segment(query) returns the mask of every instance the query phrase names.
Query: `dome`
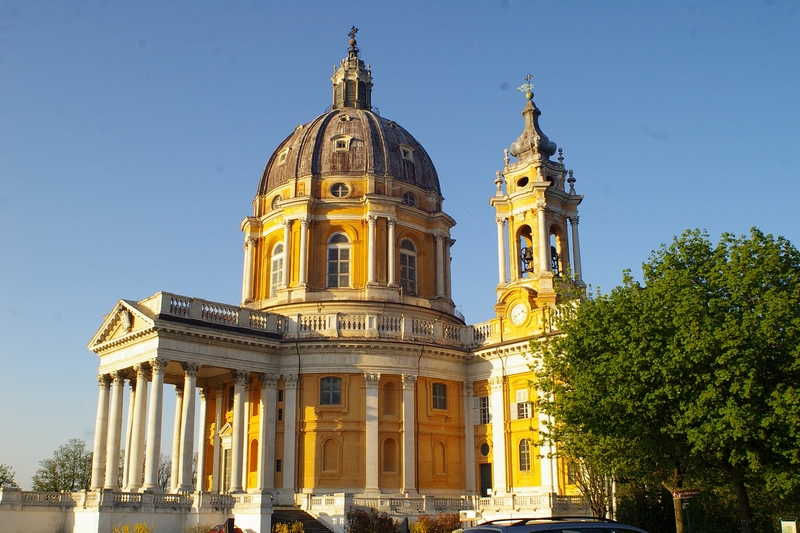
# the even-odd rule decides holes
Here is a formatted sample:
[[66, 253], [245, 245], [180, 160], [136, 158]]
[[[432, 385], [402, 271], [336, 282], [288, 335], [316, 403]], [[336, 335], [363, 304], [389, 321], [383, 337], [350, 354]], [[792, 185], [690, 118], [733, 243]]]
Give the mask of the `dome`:
[[258, 194], [262, 195], [296, 178], [311, 176], [321, 178], [332, 176], [362, 176], [366, 175], [389, 176], [396, 180], [441, 194], [437, 172], [427, 152], [413, 136], [395, 122], [386, 119], [369, 110], [355, 107], [342, 107], [325, 113], [307, 124], [298, 127], [277, 149], [270, 158], [259, 183]]

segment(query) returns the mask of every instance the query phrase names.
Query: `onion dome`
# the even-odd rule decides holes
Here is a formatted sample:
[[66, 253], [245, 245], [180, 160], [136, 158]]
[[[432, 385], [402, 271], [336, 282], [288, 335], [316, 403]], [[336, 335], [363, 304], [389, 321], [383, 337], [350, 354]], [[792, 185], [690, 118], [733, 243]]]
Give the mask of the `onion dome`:
[[258, 187], [258, 194], [262, 195], [295, 179], [311, 176], [317, 178], [375, 175], [384, 176], [441, 194], [437, 172], [427, 152], [411, 134], [395, 122], [382, 117], [373, 111], [371, 103], [372, 78], [370, 69], [360, 58], [360, 52], [356, 45], [355, 27], [351, 33], [348, 55], [333, 74], [333, 102], [330, 110], [307, 124], [301, 125], [280, 144], [267, 163]]

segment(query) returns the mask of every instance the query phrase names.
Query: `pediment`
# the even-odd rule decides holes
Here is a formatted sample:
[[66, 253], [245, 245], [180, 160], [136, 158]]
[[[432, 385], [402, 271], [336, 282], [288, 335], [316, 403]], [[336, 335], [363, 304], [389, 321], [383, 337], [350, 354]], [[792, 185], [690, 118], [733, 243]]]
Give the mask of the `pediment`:
[[120, 300], [112, 312], [105, 316], [103, 323], [88, 345], [89, 349], [93, 350], [100, 345], [152, 328], [154, 324], [154, 320], [142, 311], [134, 304], [124, 300]]
[[220, 429], [218, 434], [220, 438], [225, 438], [223, 437], [231, 436], [233, 432], [233, 429], [231, 424], [232, 423], [226, 422]]

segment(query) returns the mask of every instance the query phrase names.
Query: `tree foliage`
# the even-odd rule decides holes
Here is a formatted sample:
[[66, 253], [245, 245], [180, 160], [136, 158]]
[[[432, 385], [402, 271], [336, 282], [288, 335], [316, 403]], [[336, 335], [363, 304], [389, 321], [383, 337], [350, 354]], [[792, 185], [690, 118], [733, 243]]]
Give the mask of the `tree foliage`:
[[373, 508], [367, 510], [354, 507], [350, 507], [347, 511], [345, 517], [346, 521], [344, 529], [346, 533], [398, 533], [399, 529], [399, 525], [385, 512], [380, 512]]
[[626, 272], [622, 284], [609, 294], [586, 299], [578, 306], [563, 306], [560, 333], [538, 347], [540, 384], [547, 393], [541, 408], [554, 416], [553, 435], [569, 455], [589, 458], [606, 471], [647, 482], [660, 481], [671, 490], [681, 489], [686, 481], [697, 479], [710, 469], [724, 473], [734, 491], [743, 532], [753, 531], [747, 484], [762, 481], [767, 491], [784, 492], [800, 488], [800, 389], [800, 253], [786, 240], [752, 230], [749, 236], [724, 235], [715, 246], [704, 232], [690, 231], [654, 252], [643, 266], [643, 282], [637, 282]]
[[52, 458], [40, 460], [40, 467], [33, 476], [32, 487], [34, 491], [51, 492], [56, 492], [88, 489], [91, 481], [92, 459], [92, 453], [86, 449], [85, 441], [78, 439], [70, 439], [67, 444], [60, 446], [54, 453]]
[[18, 486], [15, 480], [15, 473], [12, 467], [8, 465], [4, 464], [0, 464], [0, 487], [8, 487], [10, 488]]

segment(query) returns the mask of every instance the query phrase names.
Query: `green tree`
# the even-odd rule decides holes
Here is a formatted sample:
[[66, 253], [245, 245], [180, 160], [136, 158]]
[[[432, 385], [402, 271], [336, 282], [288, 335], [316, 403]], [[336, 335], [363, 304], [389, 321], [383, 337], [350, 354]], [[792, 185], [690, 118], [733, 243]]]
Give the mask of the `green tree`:
[[67, 444], [60, 446], [54, 453], [52, 458], [40, 460], [40, 467], [33, 476], [32, 483], [32, 490], [46, 492], [56, 492], [88, 489], [91, 481], [92, 453], [86, 449], [85, 441], [78, 439], [70, 439]]
[[[660, 481], [670, 490], [679, 490], [687, 479], [700, 479], [710, 468], [724, 473], [734, 492], [743, 533], [753, 532], [748, 483], [759, 482], [775, 493], [795, 490], [800, 484], [800, 447], [796, 446], [800, 425], [800, 253], [786, 240], [752, 230], [749, 236], [724, 235], [715, 246], [704, 232], [691, 231], [658, 248], [643, 266], [643, 282], [637, 282], [626, 272], [622, 285], [607, 295], [587, 299], [578, 306], [564, 306], [559, 333], [536, 347], [542, 361], [538, 368], [541, 387], [547, 392], [541, 408], [554, 416], [553, 434], [567, 453], [589, 458], [609, 471], [644, 481]], [[676, 530], [682, 531], [681, 504], [675, 500]]]
[[13, 469], [11, 466], [4, 464], [0, 464], [0, 487], [16, 487], [18, 486], [15, 480], [15, 474]]

